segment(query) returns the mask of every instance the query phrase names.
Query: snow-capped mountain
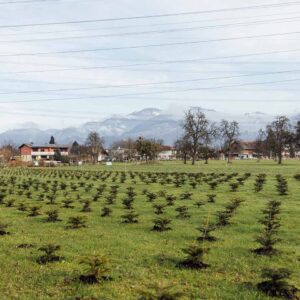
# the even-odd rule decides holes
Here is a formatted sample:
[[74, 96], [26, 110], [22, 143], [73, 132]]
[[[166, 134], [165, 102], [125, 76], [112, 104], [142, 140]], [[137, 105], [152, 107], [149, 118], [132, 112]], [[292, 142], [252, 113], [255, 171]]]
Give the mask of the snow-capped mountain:
[[[176, 139], [181, 136], [181, 123], [185, 112], [173, 113], [154, 108], [146, 108], [140, 111], [136, 111], [127, 115], [114, 115], [109, 118], [96, 122], [88, 122], [79, 127], [72, 127], [60, 129], [55, 129], [41, 130], [34, 124], [27, 124], [20, 129], [9, 130], [0, 134], [0, 144], [11, 142], [17, 145], [30, 142], [41, 143], [48, 142], [51, 135], [55, 136], [56, 140], [61, 143], [71, 143], [75, 140], [80, 143], [84, 142], [89, 132], [96, 131], [103, 137], [107, 146], [117, 140], [129, 137], [136, 138], [140, 136], [148, 138], [153, 137], [163, 139], [166, 144], [173, 144]], [[224, 113], [212, 110], [201, 108], [209, 120], [219, 123], [222, 119], [231, 120], [236, 120], [240, 124], [241, 138], [250, 140], [256, 138], [258, 130], [264, 127], [274, 119], [274, 116], [266, 114], [260, 112], [248, 113], [241, 115]], [[300, 115], [296, 114], [288, 117], [294, 122], [300, 119]]]

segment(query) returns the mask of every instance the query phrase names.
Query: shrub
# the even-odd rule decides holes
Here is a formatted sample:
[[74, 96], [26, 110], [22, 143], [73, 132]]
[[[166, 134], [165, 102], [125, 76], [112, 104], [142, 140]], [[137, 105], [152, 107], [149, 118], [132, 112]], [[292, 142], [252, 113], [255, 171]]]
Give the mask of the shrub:
[[55, 254], [56, 251], [60, 250], [60, 245], [48, 244], [44, 246], [39, 248], [38, 250], [44, 252], [45, 254], [39, 257], [38, 256], [37, 262], [40, 264], [44, 264], [61, 260], [61, 257]]
[[206, 183], [210, 186], [211, 190], [215, 190], [218, 184], [218, 182], [214, 181], [209, 181], [211, 182]]
[[198, 245], [191, 245], [186, 248], [182, 249], [182, 251], [186, 254], [186, 258], [178, 264], [179, 267], [195, 269], [200, 269], [207, 268], [209, 265], [203, 262], [203, 258], [204, 254], [208, 252], [208, 249], [206, 249]]
[[89, 200], [83, 200], [85, 201], [81, 201], [83, 202], [83, 206], [81, 210], [83, 212], [91, 212], [92, 210], [90, 206], [91, 205], [91, 201]]
[[199, 241], [207, 241], [212, 242], [218, 240], [213, 236], [209, 234], [216, 229], [216, 226], [211, 224], [208, 224], [204, 226], [197, 229], [201, 232], [201, 235], [196, 239]]
[[178, 212], [178, 216], [177, 214], [176, 218], [186, 219], [184, 218], [190, 218], [191, 216], [188, 212], [188, 207], [186, 206], [182, 206], [178, 207], [174, 210]]
[[232, 192], [236, 192], [238, 190], [239, 184], [240, 183], [234, 182], [229, 184], [231, 189], [230, 191]]
[[180, 292], [177, 291], [176, 286], [175, 288], [173, 284], [168, 284], [168, 285], [161, 283], [153, 283], [155, 284], [150, 284], [145, 287], [144, 289], [140, 289], [139, 292], [139, 296], [138, 300], [175, 300], [182, 299], [185, 295], [184, 293]]
[[262, 190], [264, 183], [265, 185], [266, 179], [266, 175], [264, 174], [258, 174], [255, 181], [254, 188], [255, 192], [259, 192]]
[[104, 207], [102, 208], [102, 212], [101, 216], [103, 217], [110, 216], [110, 215], [112, 211], [109, 207]]
[[13, 207], [14, 205], [15, 200], [9, 199], [11, 200], [8, 200], [5, 204], [6, 207]]
[[215, 203], [216, 194], [208, 194], [207, 197], [208, 200], [206, 200], [210, 203]]
[[184, 192], [180, 195], [180, 199], [183, 200], [191, 200], [191, 198], [193, 194], [190, 192]]
[[132, 205], [133, 201], [134, 203], [134, 199], [130, 197], [123, 199], [122, 203], [123, 203], [125, 209], [131, 209], [133, 208]]
[[21, 211], [26, 211], [27, 209], [26, 205], [24, 203], [20, 203], [18, 207], [18, 210]]
[[220, 226], [225, 226], [229, 224], [230, 224], [230, 222], [231, 214], [229, 212], [225, 211], [220, 211], [218, 212], [217, 213], [217, 225]]
[[138, 218], [137, 220], [138, 215], [133, 209], [131, 210], [127, 213], [121, 216], [123, 220], [122, 223], [128, 223], [126, 224], [134, 223], [138, 223]]
[[300, 180], [300, 173], [298, 173], [294, 175], [294, 177], [296, 180]]
[[115, 203], [115, 198], [116, 198], [115, 194], [111, 194], [106, 197], [106, 201], [107, 205], [111, 205]]
[[28, 216], [33, 217], [40, 215], [40, 207], [36, 206], [33, 206], [29, 208], [30, 214], [29, 212]]
[[80, 264], [86, 265], [85, 266], [85, 274], [83, 274], [79, 276], [79, 280], [85, 283], [91, 284], [95, 284], [101, 282], [99, 281], [108, 280], [112, 279], [109, 275], [110, 269], [109, 263], [110, 263], [108, 258], [104, 255], [100, 254], [96, 255], [93, 255], [84, 257], [80, 260]]
[[168, 206], [173, 206], [175, 202], [176, 198], [176, 196], [172, 195], [168, 194], [170, 195], [165, 195], [165, 199], [167, 203]]
[[156, 194], [151, 192], [147, 192], [146, 197], [147, 195], [148, 202], [153, 202], [157, 197], [157, 195]]
[[196, 201], [194, 204], [195, 206], [199, 208], [205, 204], [201, 201]]
[[7, 231], [8, 225], [8, 224], [0, 223], [0, 235], [8, 235], [11, 234]]
[[153, 212], [158, 215], [160, 214], [163, 214], [164, 212], [165, 205], [155, 204], [153, 207], [155, 211]]
[[275, 245], [280, 239], [276, 238], [276, 234], [280, 226], [280, 222], [278, 216], [280, 212], [280, 208], [281, 202], [272, 200], [268, 202], [266, 209], [263, 210], [264, 218], [259, 221], [264, 227], [262, 234], [255, 240], [262, 246], [254, 250], [255, 254], [266, 255], [271, 255], [276, 252]]
[[49, 216], [48, 217], [46, 220], [46, 222], [57, 222], [61, 220], [58, 217], [58, 210], [50, 210], [45, 213]]
[[75, 207], [71, 205], [74, 201], [72, 200], [66, 199], [61, 202], [63, 202], [63, 206], [61, 207], [66, 208], [70, 208], [71, 209]]
[[279, 195], [287, 195], [288, 189], [287, 180], [280, 175], [277, 175], [277, 183], [276, 187]]
[[258, 289], [266, 294], [271, 297], [281, 297], [287, 299], [299, 299], [299, 291], [296, 287], [289, 285], [286, 279], [290, 278], [291, 272], [284, 268], [277, 269], [273, 269], [267, 268], [268, 269], [263, 269], [262, 273], [262, 277], [267, 279], [266, 280], [257, 284]]
[[82, 216], [76, 216], [74, 217], [69, 217], [68, 224], [67, 228], [73, 229], [77, 229], [86, 227], [86, 218]]
[[164, 218], [160, 217], [162, 218], [157, 218], [153, 221], [154, 223], [154, 225], [152, 229], [154, 231], [162, 232], [164, 231], [171, 230], [171, 227], [167, 226], [173, 221], [167, 218]]

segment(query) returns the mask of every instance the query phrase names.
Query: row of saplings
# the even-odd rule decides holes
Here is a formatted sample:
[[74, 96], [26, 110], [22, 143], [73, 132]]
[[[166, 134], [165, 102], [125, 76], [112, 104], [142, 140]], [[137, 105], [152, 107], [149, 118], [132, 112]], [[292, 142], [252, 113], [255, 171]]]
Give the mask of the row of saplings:
[[[208, 222], [198, 229], [200, 233], [195, 242], [182, 250], [186, 257], [177, 263], [177, 268], [198, 269], [204, 269], [210, 267], [203, 258], [209, 249], [204, 247], [203, 242], [213, 242], [218, 239], [212, 234], [214, 231], [230, 224], [230, 220], [234, 215], [237, 209], [243, 201], [240, 199], [234, 199], [225, 206], [224, 210], [218, 212], [215, 225]], [[252, 251], [258, 255], [274, 255], [278, 252], [274, 245], [280, 240], [276, 237], [281, 224], [279, 218], [281, 201], [270, 200], [263, 212], [264, 217], [259, 222], [264, 225], [262, 233], [256, 240], [261, 246]], [[288, 270], [283, 268], [275, 269], [270, 268], [262, 270], [262, 276], [267, 279], [258, 284], [257, 287], [266, 294], [273, 297], [281, 297], [287, 299], [299, 299], [299, 291], [296, 287], [289, 285], [286, 281], [292, 273]], [[79, 262], [86, 266], [86, 273], [78, 275], [78, 280], [89, 284], [93, 284], [112, 279], [110, 275], [109, 259], [104, 255], [100, 254], [86, 257]], [[179, 299], [185, 295], [173, 290], [170, 286], [154, 285], [138, 292], [142, 295], [140, 299]], [[36, 259], [39, 264], [46, 264], [63, 260], [63, 258], [56, 252], [61, 249], [59, 245], [48, 244], [38, 249], [44, 253]], [[84, 221], [73, 216], [70, 220], [70, 228], [76, 228], [85, 227]], [[170, 230], [168, 226], [168, 222], [162, 222], [163, 224], [159, 224], [154, 225], [153, 230], [161, 231]], [[0, 227], [0, 235], [4, 235], [9, 234], [6, 226], [2, 224]], [[27, 244], [21, 244], [17, 248], [24, 248], [33, 247], [33, 245]], [[136, 221], [130, 222], [127, 223], [133, 223]]]
[[[42, 183], [29, 177], [29, 179], [18, 184], [18, 187], [21, 188], [18, 192], [19, 195], [22, 195], [26, 190], [25, 194], [28, 198], [32, 198], [32, 193], [29, 189], [31, 185], [35, 190], [38, 190], [40, 186], [44, 191], [38, 197], [38, 201], [44, 201], [45, 195], [48, 200], [47, 204], [55, 204], [55, 196], [59, 187], [62, 191], [66, 190], [67, 186], [64, 182], [60, 182], [56, 181], [52, 182], [49, 189], [49, 183], [43, 182]], [[277, 175], [277, 188], [279, 195], [287, 195], [287, 181], [281, 175]], [[256, 193], [257, 192], [261, 191], [266, 180], [266, 174], [260, 174], [256, 177], [254, 188]], [[236, 182], [230, 182], [231, 191], [236, 192], [239, 186], [239, 185], [243, 185], [244, 181], [250, 176], [250, 173], [246, 173], [243, 177], [238, 177]], [[79, 182], [79, 184], [74, 183], [70, 184], [70, 188], [72, 191], [76, 191], [79, 185], [80, 187], [85, 187], [85, 192], [89, 192], [93, 188], [93, 183], [86, 184], [85, 182]], [[97, 192], [93, 200], [96, 201], [100, 196], [103, 192], [106, 186], [105, 184], [101, 184], [97, 189]], [[205, 181], [209, 184], [211, 189], [215, 189], [218, 183], [216, 180], [212, 181], [210, 177], [208, 182], [206, 179]], [[16, 183], [16, 178], [12, 176], [9, 180], [13, 187], [14, 187]], [[73, 201], [69, 199], [64, 199], [66, 209]], [[14, 200], [10, 199], [6, 204], [6, 206], [11, 207], [13, 206]], [[236, 175], [234, 173], [226, 176], [226, 181]], [[120, 187], [117, 185], [115, 185], [110, 187], [116, 191]], [[34, 213], [39, 208], [33, 207]], [[65, 191], [64, 194], [67, 198], [68, 192]], [[86, 206], [88, 206], [88, 200], [84, 200], [86, 201]], [[11, 194], [11, 190], [7, 191]], [[22, 203], [20, 209], [22, 211]], [[2, 185], [4, 183], [1, 179]], [[45, 193], [50, 192], [49, 195]]]
[[[255, 254], [266, 255], [272, 255], [277, 253], [274, 246], [277, 241], [276, 234], [280, 225], [278, 217], [280, 202], [276, 201], [270, 201], [265, 211], [264, 209], [265, 218], [260, 221], [265, 227], [262, 235], [257, 240], [262, 246], [254, 250]], [[298, 291], [295, 287], [289, 286], [285, 280], [291, 275], [288, 270], [284, 269], [274, 270], [268, 269], [263, 271], [263, 275], [269, 279], [257, 285], [259, 289], [271, 296], [281, 296], [290, 299], [296, 299]], [[241, 202], [239, 199], [235, 199], [226, 206], [224, 211], [218, 212], [216, 225], [208, 224], [199, 229], [202, 234], [196, 239], [199, 241], [213, 241], [217, 239], [210, 233], [220, 226], [224, 226], [230, 224], [230, 219]], [[194, 244], [183, 250], [187, 255], [186, 259], [178, 263], [178, 267], [198, 269], [209, 267], [202, 259], [207, 250]], [[93, 283], [105, 280], [112, 279], [108, 276], [102, 274], [101, 269], [97, 270], [95, 266], [99, 265], [100, 257], [107, 259], [103, 255], [99, 257], [94, 257], [91, 262], [87, 259], [81, 261], [90, 267], [86, 274], [80, 275], [79, 279], [85, 282]], [[37, 259], [39, 263], [47, 263], [53, 261], [57, 261], [62, 258], [54, 253], [61, 247], [54, 245], [47, 245], [39, 249], [46, 253]], [[286, 181], [281, 176], [277, 176], [278, 187], [284, 192], [280, 193], [284, 196], [287, 192]], [[75, 217], [70, 219], [70, 228], [77, 228], [86, 226], [82, 222]], [[0, 235], [8, 234], [6, 226], [0, 226]], [[169, 288], [164, 288], [160, 287], [157, 292], [170, 293]], [[133, 189], [128, 189], [128, 197], [135, 197]], [[57, 216], [49, 216], [48, 222], [57, 220]], [[154, 196], [147, 192], [147, 196], [150, 202]], [[170, 230], [169, 226], [163, 226], [163, 230], [159, 229], [158, 231]], [[157, 212], [162, 211], [160, 206], [154, 206]], [[31, 245], [20, 245], [20, 247], [26, 247]], [[180, 296], [177, 294], [176, 298], [167, 298], [170, 299], [176, 299]], [[153, 299], [166, 299], [164, 298], [150, 298]], [[124, 206], [128, 205], [125, 200]], [[90, 270], [94, 269], [94, 273]], [[130, 221], [124, 223], [131, 223]]]
[[[256, 240], [260, 245], [260, 246], [252, 251], [258, 255], [262, 255], [269, 256], [276, 255], [279, 251], [274, 247], [281, 239], [277, 237], [278, 235], [278, 231], [281, 226], [280, 220], [279, 216], [280, 212], [281, 201], [271, 200], [267, 204], [265, 209], [263, 209], [263, 218], [258, 221], [263, 225], [263, 229], [260, 235]], [[262, 291], [273, 297], [280, 297], [288, 299], [300, 299], [299, 290], [295, 287], [288, 284], [286, 280], [290, 277], [291, 273], [289, 269], [283, 268], [275, 269], [267, 269], [263, 270], [263, 276], [269, 279], [258, 284], [258, 288]], [[279, 176], [278, 181], [282, 180]]]

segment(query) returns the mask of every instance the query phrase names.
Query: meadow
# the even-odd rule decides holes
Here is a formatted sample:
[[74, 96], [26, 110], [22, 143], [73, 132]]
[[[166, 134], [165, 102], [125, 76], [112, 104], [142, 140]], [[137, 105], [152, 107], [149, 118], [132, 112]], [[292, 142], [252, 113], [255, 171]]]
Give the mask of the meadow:
[[[119, 163], [108, 166], [59, 167], [55, 168], [1, 168], [0, 174], [0, 299], [72, 299], [76, 300], [109, 299], [176, 299], [157, 297], [159, 291], [180, 292], [183, 299], [244, 299], [251, 300], [278, 299], [268, 295], [258, 288], [258, 284], [263, 281], [262, 270], [266, 268], [286, 268], [292, 272], [286, 280], [290, 286], [300, 287], [300, 174], [300, 161], [290, 160], [279, 166], [273, 161], [235, 161], [229, 165], [222, 161], [211, 161], [208, 165], [198, 162], [195, 166], [185, 165], [180, 162], [168, 162], [151, 164]], [[264, 235], [265, 222], [260, 220], [266, 220], [273, 226], [272, 237], [275, 241], [271, 249], [262, 246], [258, 239]], [[300, 299], [296, 292], [293, 299]]]

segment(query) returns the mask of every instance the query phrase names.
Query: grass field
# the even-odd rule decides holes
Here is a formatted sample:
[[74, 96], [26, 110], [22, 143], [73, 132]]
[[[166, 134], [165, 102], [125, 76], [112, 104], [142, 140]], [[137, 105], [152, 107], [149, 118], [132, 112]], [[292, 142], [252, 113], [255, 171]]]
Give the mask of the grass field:
[[[300, 161], [285, 161], [281, 167], [273, 161], [237, 161], [229, 165], [218, 160], [205, 165], [201, 162], [195, 166], [185, 165], [179, 162], [170, 162], [147, 165], [127, 164], [115, 164], [111, 166], [93, 166], [47, 169], [5, 168], [0, 170], [0, 223], [9, 225], [6, 230], [11, 234], [0, 235], [0, 299], [139, 299], [140, 291], [147, 289], [154, 283], [172, 284], [186, 295], [185, 299], [233, 299], [242, 300], [271, 299], [255, 287], [261, 280], [261, 270], [266, 267], [285, 267], [293, 271], [288, 283], [300, 288], [300, 181], [293, 176], [300, 172]], [[263, 217], [263, 210], [269, 200], [281, 200], [280, 218], [281, 226], [277, 235], [282, 240], [275, 245], [279, 252], [272, 256], [256, 255], [251, 251], [259, 246], [255, 239], [261, 234], [263, 226], [258, 220]], [[83, 256], [90, 256], [102, 252], [110, 261], [110, 280], [94, 284], [84, 283], [77, 278], [86, 271], [80, 261]], [[213, 242], [200, 242], [196, 240], [200, 233], [197, 228], [207, 223], [217, 224], [217, 212], [223, 211], [233, 198], [243, 200], [232, 215], [227, 226], [217, 226], [213, 234], [217, 239]], [[186, 257], [182, 250], [192, 244], [202, 245], [211, 250], [203, 257], [209, 267], [198, 270], [178, 267], [178, 263]], [[57, 253], [63, 257], [60, 261], [43, 264], [36, 263], [41, 253], [38, 248], [50, 243], [62, 246]], [[126, 224], [122, 216], [130, 210], [125, 208], [123, 202], [130, 186], [136, 194], [131, 205], [137, 214], [138, 223]], [[160, 232], [153, 231], [153, 220], [158, 217], [169, 218], [171, 230]], [[86, 228], [67, 229], [69, 217], [86, 216]], [[288, 195], [278, 195], [276, 174], [281, 174], [288, 182]], [[156, 215], [153, 205], [166, 204], [167, 195], [175, 197], [174, 205], [165, 206], [163, 214]], [[260, 192], [253, 192], [257, 174], [266, 173], [266, 182]], [[60, 222], [46, 222], [46, 212], [57, 208]], [[82, 212], [83, 200], [90, 200], [91, 212]], [[33, 206], [39, 207], [39, 215], [32, 217], [28, 216]], [[179, 217], [177, 207], [186, 207], [188, 215]], [[101, 217], [103, 207], [111, 208], [111, 216]], [[73, 208], [62, 208], [65, 199], [72, 201]], [[240, 177], [240, 183], [234, 193], [229, 184], [238, 182]], [[216, 194], [214, 203], [208, 202], [207, 194]], [[217, 187], [212, 191], [210, 182], [217, 182]], [[19, 248], [21, 244], [31, 245], [31, 248]], [[189, 192], [192, 199], [180, 199], [185, 197]], [[151, 192], [156, 199], [149, 201]], [[21, 202], [25, 208], [20, 210]]]

